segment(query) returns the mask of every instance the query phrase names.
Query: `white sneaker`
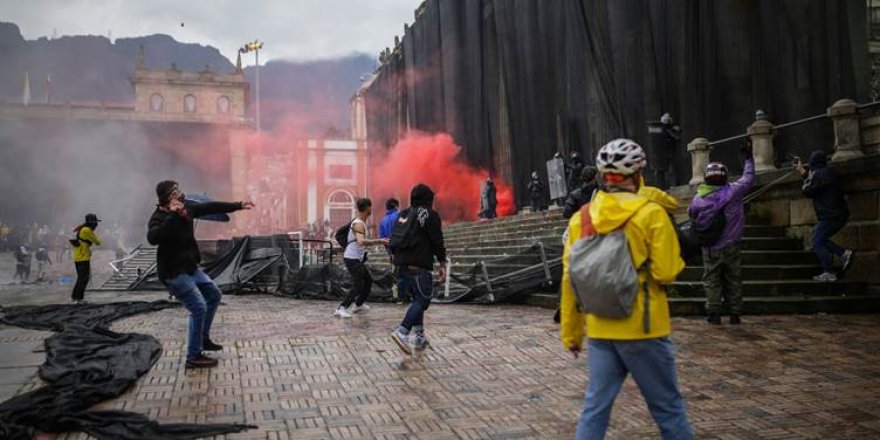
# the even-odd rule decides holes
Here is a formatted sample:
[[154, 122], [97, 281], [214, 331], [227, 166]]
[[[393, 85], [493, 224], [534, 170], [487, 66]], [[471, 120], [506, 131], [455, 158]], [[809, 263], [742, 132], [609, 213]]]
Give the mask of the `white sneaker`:
[[395, 342], [402, 352], [408, 355], [412, 355], [412, 350], [409, 344], [409, 336], [403, 334], [396, 328], [391, 334], [391, 339]]
[[345, 308], [341, 306], [340, 306], [334, 311], [334, 316], [344, 318], [350, 318], [352, 317], [352, 313], [348, 310]]
[[350, 308], [350, 312], [352, 313], [356, 313], [365, 312], [369, 310], [370, 306], [366, 304], [363, 304], [359, 306], [358, 305], [354, 305]]
[[833, 273], [829, 272], [825, 272], [821, 274], [813, 277], [814, 282], [815, 281], [824, 282], [833, 282], [837, 281], [837, 276]]
[[852, 263], [854, 254], [852, 250], [846, 250], [843, 255], [842, 258], [842, 271], [845, 272], [850, 268]]

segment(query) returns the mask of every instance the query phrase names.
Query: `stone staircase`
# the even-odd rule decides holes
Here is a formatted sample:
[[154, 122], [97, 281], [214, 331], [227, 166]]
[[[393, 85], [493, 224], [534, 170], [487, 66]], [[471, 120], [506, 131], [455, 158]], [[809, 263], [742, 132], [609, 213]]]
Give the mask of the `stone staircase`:
[[114, 272], [110, 278], [102, 285], [90, 290], [115, 291], [126, 290], [139, 279], [141, 275], [148, 273], [156, 263], [156, 247], [148, 245], [140, 245], [133, 250], [129, 255], [130, 258], [117, 266], [119, 270]]
[[[561, 238], [567, 224], [561, 215], [561, 209], [537, 213], [527, 213], [480, 222], [461, 222], [444, 227], [444, 236], [448, 256], [453, 273], [462, 273], [472, 269], [474, 265], [482, 262], [492, 277], [543, 264], [545, 258], [551, 260], [561, 255]], [[382, 251], [378, 249], [371, 251], [370, 265], [379, 268], [390, 269], [390, 265], [386, 258], [377, 257]], [[547, 288], [539, 288], [538, 291], [552, 291], [556, 288], [551, 286]], [[544, 246], [544, 259], [540, 254]]]
[[[834, 283], [821, 283], [812, 281], [811, 277], [820, 272], [815, 255], [803, 249], [801, 239], [786, 237], [784, 227], [749, 224], [746, 228], [743, 249], [743, 290], [746, 314], [769, 313], [861, 312], [880, 311], [880, 295], [870, 292], [866, 283], [844, 279]], [[542, 213], [529, 213], [478, 223], [460, 223], [448, 226], [444, 232], [454, 272], [478, 262], [517, 254], [537, 242], [559, 247], [566, 224], [559, 210]], [[701, 258], [690, 261], [670, 290], [670, 303], [676, 315], [704, 314], [705, 296], [701, 281], [703, 271]], [[558, 299], [558, 278], [551, 285], [539, 287], [535, 292], [520, 298], [520, 302], [555, 309]], [[505, 270], [512, 270], [540, 263], [533, 255], [505, 259]]]

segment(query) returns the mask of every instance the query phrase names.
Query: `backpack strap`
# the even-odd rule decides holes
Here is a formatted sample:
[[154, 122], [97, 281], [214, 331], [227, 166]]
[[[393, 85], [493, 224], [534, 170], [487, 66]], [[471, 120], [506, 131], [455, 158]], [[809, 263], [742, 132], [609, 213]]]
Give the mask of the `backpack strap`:
[[592, 223], [592, 219], [589, 211], [590, 203], [586, 203], [588, 204], [583, 205], [580, 210], [581, 214], [581, 233], [580, 238], [586, 238], [595, 235], [597, 232], [595, 228]]

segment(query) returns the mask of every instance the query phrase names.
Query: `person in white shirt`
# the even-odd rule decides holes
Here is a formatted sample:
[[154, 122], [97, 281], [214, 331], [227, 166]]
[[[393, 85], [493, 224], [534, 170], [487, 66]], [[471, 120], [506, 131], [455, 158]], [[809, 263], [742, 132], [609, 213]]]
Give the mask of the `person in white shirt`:
[[367, 257], [367, 246], [379, 244], [388, 245], [389, 239], [368, 239], [366, 223], [371, 214], [372, 208], [372, 201], [367, 198], [360, 198], [356, 203], [358, 213], [356, 218], [351, 223], [343, 256], [345, 264], [352, 278], [352, 287], [334, 312], [334, 316], [345, 318], [351, 318], [352, 314], [367, 310], [369, 307], [365, 303], [370, 293], [372, 283], [372, 279], [365, 264]]

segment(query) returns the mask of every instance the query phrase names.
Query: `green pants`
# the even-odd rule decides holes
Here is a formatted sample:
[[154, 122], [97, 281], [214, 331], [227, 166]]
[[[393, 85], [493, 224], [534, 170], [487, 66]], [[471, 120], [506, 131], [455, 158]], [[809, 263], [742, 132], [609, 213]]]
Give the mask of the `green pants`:
[[742, 286], [741, 263], [741, 251], [738, 243], [717, 251], [712, 251], [708, 248], [702, 248], [704, 271], [702, 279], [707, 298], [707, 312], [711, 315], [720, 315], [722, 310], [722, 299], [726, 300], [731, 315], [742, 315]]

